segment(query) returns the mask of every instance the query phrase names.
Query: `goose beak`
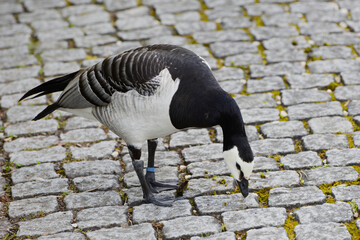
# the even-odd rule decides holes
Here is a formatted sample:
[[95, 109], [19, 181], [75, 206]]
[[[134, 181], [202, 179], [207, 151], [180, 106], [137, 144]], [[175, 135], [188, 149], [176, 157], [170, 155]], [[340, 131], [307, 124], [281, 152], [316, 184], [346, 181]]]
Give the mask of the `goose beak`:
[[245, 199], [247, 197], [249, 193], [248, 186], [248, 180], [244, 178], [240, 181], [236, 180], [241, 192]]

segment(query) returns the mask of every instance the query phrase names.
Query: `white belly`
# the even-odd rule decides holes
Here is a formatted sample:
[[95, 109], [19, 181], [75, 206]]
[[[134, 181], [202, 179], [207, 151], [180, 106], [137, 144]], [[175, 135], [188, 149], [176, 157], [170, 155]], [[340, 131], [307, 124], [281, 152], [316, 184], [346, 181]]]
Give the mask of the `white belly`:
[[102, 123], [123, 139], [126, 143], [140, 148], [144, 142], [148, 139], [163, 137], [179, 130], [172, 125], [169, 114], [170, 104], [173, 96], [177, 90], [179, 85], [179, 79], [173, 80], [168, 70], [165, 69], [155, 78], [159, 78], [160, 85], [154, 95], [148, 96], [140, 95], [137, 91], [133, 90], [123, 93], [117, 92], [113, 94], [110, 104], [104, 107], [94, 107], [92, 111], [93, 115]]

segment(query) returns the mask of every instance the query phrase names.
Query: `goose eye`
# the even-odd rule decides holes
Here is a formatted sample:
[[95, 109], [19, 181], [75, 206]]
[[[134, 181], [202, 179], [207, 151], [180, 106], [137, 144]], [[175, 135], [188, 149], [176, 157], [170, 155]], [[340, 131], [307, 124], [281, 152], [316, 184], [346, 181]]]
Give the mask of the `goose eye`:
[[239, 164], [237, 163], [236, 162], [236, 167], [239, 171], [241, 169]]

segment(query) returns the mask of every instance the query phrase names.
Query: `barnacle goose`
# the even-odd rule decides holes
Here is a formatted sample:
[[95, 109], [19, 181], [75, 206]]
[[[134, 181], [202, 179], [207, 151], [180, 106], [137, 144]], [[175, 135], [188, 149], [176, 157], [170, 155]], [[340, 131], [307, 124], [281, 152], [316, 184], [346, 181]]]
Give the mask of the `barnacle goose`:
[[[153, 45], [134, 49], [110, 57], [92, 66], [46, 82], [28, 91], [19, 101], [37, 93], [36, 97], [54, 92], [63, 91], [56, 102], [50, 105], [37, 115], [33, 120], [37, 120], [59, 108], [91, 119], [96, 119], [123, 139], [127, 144], [134, 168], [139, 179], [143, 193], [144, 201], [164, 206], [172, 205], [172, 200], [155, 198], [153, 193], [168, 189], [174, 189], [178, 185], [161, 183], [155, 180], [154, 161], [155, 150], [157, 145], [156, 138], [171, 134], [177, 131], [191, 127], [205, 128], [220, 124], [223, 131], [223, 151], [224, 159], [232, 175], [237, 182], [244, 196], [248, 196], [248, 180], [253, 168], [253, 154], [248, 141], [239, 107], [229, 94], [222, 89], [214, 77], [207, 63], [200, 57], [189, 50], [174, 45]], [[149, 154], [147, 170], [145, 176], [143, 171], [144, 163], [140, 160], [142, 144], [147, 140]]]

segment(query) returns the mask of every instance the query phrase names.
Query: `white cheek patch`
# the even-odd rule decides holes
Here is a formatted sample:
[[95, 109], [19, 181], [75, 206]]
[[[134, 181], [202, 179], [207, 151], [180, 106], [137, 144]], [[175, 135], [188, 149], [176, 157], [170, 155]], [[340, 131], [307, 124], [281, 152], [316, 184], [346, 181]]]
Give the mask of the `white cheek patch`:
[[230, 170], [230, 171], [234, 178], [238, 179], [239, 175], [239, 171], [236, 167], [236, 163], [239, 163], [242, 173], [243, 171], [244, 177], [245, 179], [249, 180], [253, 169], [254, 163], [253, 161], [249, 163], [244, 161], [239, 157], [239, 153], [237, 147], [235, 146], [231, 149], [223, 152], [224, 156], [225, 163], [226, 163]]

